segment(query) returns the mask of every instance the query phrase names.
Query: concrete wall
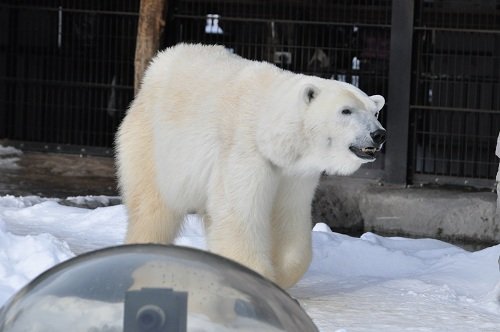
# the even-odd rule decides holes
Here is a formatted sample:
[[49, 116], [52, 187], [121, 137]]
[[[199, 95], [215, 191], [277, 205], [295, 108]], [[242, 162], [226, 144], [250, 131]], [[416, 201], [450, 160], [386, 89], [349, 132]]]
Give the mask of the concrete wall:
[[333, 229], [337, 231], [357, 234], [361, 231], [370, 231], [386, 235], [394, 235], [416, 237], [430, 237], [455, 242], [479, 242], [489, 244], [500, 243], [500, 219], [497, 212], [497, 198], [494, 192], [474, 192], [457, 189], [431, 188], [405, 188], [393, 186], [382, 186], [375, 181], [371, 180], [346, 177], [327, 177], [322, 180], [313, 204], [313, 222], [326, 222]]

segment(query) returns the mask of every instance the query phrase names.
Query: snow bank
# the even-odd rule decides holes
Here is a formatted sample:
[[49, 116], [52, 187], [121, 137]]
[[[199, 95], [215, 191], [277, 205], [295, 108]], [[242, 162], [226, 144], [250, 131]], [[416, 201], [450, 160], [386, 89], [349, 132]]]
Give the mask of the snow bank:
[[10, 146], [5, 147], [1, 145], [0, 146], [0, 156], [11, 155], [15, 155], [17, 156], [22, 155], [22, 151]]
[[48, 269], [54, 265], [69, 258], [74, 256], [65, 242], [60, 241], [50, 234], [45, 233], [36, 235], [31, 235], [17, 236], [5, 231], [5, 223], [0, 218], [0, 305], [4, 303], [10, 296], [42, 272]]
[[22, 155], [22, 151], [17, 149], [13, 147], [5, 147], [1, 145], [0, 146], [0, 169], [16, 169], [20, 166], [16, 165], [20, 158], [18, 158]]
[[[317, 224], [312, 234], [314, 250], [311, 267], [299, 284], [288, 291], [297, 298], [322, 331], [500, 331], [500, 276], [498, 263], [500, 245], [475, 252], [469, 252], [445, 242], [429, 239], [386, 238], [369, 232], [358, 238], [331, 232], [325, 224]], [[21, 197], [5, 196], [0, 198], [0, 306], [17, 290], [47, 268], [76, 254], [121, 243], [125, 233], [126, 215], [122, 205], [89, 209], [60, 205], [56, 199], [44, 199], [37, 197]], [[201, 219], [193, 215], [187, 217], [182, 233], [176, 241], [177, 244], [205, 249], [206, 245]], [[85, 201], [85, 198], [73, 198], [74, 201]]]

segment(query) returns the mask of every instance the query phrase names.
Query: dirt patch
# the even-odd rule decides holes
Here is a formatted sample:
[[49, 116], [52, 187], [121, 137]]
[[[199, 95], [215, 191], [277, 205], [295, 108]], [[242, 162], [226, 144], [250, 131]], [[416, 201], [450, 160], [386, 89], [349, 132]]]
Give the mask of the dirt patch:
[[114, 159], [109, 157], [82, 156], [78, 155], [31, 152], [0, 155], [0, 195], [36, 195], [46, 197], [53, 197], [64, 198], [69, 196], [100, 195], [114, 196], [118, 195], [115, 174]]

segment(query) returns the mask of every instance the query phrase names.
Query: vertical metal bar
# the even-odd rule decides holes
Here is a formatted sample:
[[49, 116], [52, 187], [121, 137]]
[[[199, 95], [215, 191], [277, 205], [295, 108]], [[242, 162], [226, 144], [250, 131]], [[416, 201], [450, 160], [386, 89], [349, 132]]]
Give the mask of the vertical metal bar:
[[428, 151], [430, 146], [429, 133], [430, 132], [429, 123], [430, 123], [429, 116], [431, 113], [427, 110], [425, 110], [421, 113], [423, 113], [423, 119], [421, 131], [422, 143], [422, 148], [421, 157], [422, 155], [421, 171], [422, 173], [426, 173], [428, 172], [427, 165], [428, 165], [427, 160], [429, 154]]
[[[491, 153], [491, 152], [495, 150], [496, 149], [492, 149], [492, 145], [490, 144], [492, 140], [488, 138], [486, 142], [487, 142], [486, 149], [487, 153], [490, 154], [490, 152], [492, 156], [488, 155], [486, 159], [487, 160], [485, 172], [486, 179], [492, 176], [493, 174], [491, 171], [492, 165], [491, 160], [492, 162], [492, 158], [487, 158], [493, 156], [495, 154]], [[494, 132], [493, 127], [493, 115], [491, 114], [487, 114], [489, 128], [488, 133], [493, 133]]]
[[62, 44], [62, 27], [63, 21], [62, 23], [63, 18], [62, 11], [62, 6], [59, 6], [58, 9], [58, 27], [57, 44], [59, 49], [61, 48]]
[[431, 119], [431, 130], [430, 134], [431, 140], [430, 146], [432, 158], [431, 160], [433, 173], [436, 175], [439, 175], [438, 167], [439, 167], [438, 159], [439, 151], [439, 116], [442, 112], [432, 112]]
[[411, 129], [408, 134], [412, 136], [410, 143], [411, 141], [409, 159], [408, 161], [410, 163], [408, 164], [409, 168], [410, 171], [414, 172], [416, 168], [417, 160], [416, 156], [417, 138], [415, 127], [418, 111], [419, 110], [413, 110], [410, 115], [412, 119], [410, 123]]
[[10, 32], [10, 25], [11, 20], [10, 15], [12, 11], [0, 4], [0, 9], [5, 11], [6, 15], [6, 21], [4, 26], [7, 27], [7, 31], [5, 34], [5, 46], [4, 61], [0, 63], [2, 67], [0, 70], [0, 82], [2, 85], [0, 89], [0, 139], [7, 137], [7, 111], [10, 107], [8, 102], [9, 94], [9, 87], [10, 85], [7, 75], [9, 58], [10, 56], [8, 40], [9, 41], [8, 35], [12, 32]]
[[408, 150], [408, 128], [410, 107], [411, 66], [412, 52], [414, 9], [414, 0], [402, 1], [394, 1], [392, 3], [392, 9], [390, 55], [389, 70], [389, 87], [388, 96], [389, 104], [387, 120], [387, 149], [385, 163], [385, 169], [384, 180], [391, 183], [403, 184], [407, 184]]
[[449, 176], [450, 174], [450, 165], [451, 161], [449, 157], [449, 150], [451, 150], [451, 124], [454, 123], [450, 120], [454, 113], [448, 112], [447, 111], [446, 115], [443, 120], [444, 133], [443, 138], [443, 151], [442, 155], [443, 165], [443, 174]]

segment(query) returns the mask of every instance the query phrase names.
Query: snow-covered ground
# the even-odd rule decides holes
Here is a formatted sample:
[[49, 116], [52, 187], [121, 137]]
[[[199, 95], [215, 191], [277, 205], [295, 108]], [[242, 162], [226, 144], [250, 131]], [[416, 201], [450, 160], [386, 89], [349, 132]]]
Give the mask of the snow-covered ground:
[[22, 151], [19, 150], [13, 147], [8, 146], [6, 147], [0, 145], [0, 171], [1, 173], [1, 169], [7, 170], [8, 169], [17, 169], [19, 166], [16, 164], [19, 160], [19, 156], [22, 155]]
[[[300, 283], [288, 291], [298, 299], [321, 331], [500, 331], [500, 275], [498, 261], [500, 253], [500, 245], [475, 252], [468, 252], [455, 246], [437, 240], [425, 239], [388, 238], [369, 233], [357, 238], [331, 232], [325, 224], [317, 224], [313, 232], [314, 257], [311, 267]], [[95, 249], [120, 244], [124, 236], [126, 224], [126, 215], [123, 205], [98, 208], [93, 210], [58, 204], [58, 200], [33, 197], [0, 196], [0, 307], [15, 292], [39, 274], [54, 265], [75, 255]], [[204, 233], [199, 217], [189, 216], [183, 233], [177, 240], [177, 244], [205, 249]], [[78, 197], [69, 200], [77, 203], [90, 198]], [[109, 197], [93, 197], [92, 199], [107, 201]]]

